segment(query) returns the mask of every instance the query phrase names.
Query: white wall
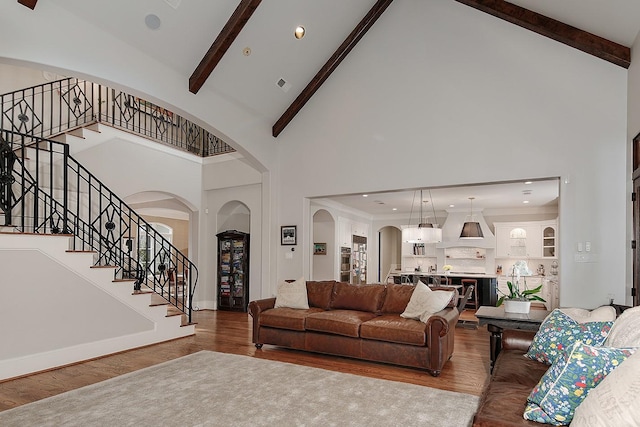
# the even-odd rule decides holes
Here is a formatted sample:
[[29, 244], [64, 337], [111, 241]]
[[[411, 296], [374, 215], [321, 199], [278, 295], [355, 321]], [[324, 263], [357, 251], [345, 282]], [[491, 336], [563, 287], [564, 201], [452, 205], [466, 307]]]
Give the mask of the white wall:
[[[220, 95], [206, 90], [195, 97], [185, 89], [183, 76], [95, 28], [91, 28], [50, 2], [39, 4], [35, 13], [13, 2], [2, 3], [0, 15], [13, 17], [0, 25], [0, 38], [13, 42], [0, 44], [0, 58], [43, 65], [51, 69], [62, 69], [160, 101], [224, 137], [247, 156], [252, 167], [263, 173], [262, 199], [261, 244], [263, 262], [261, 296], [272, 294], [279, 279], [310, 275], [310, 253], [298, 249], [292, 259], [286, 259], [278, 238], [280, 225], [297, 224], [301, 239], [297, 248], [308, 248], [311, 223], [308, 197], [365, 191], [385, 190], [557, 176], [562, 177], [560, 214], [561, 304], [592, 307], [606, 302], [610, 293], [623, 302], [630, 281], [628, 153], [626, 70], [453, 1], [395, 1], [334, 73], [273, 144], [270, 124], [258, 119]], [[591, 241], [596, 262], [584, 264], [573, 262], [577, 242]], [[630, 133], [639, 128], [638, 105], [629, 105]], [[629, 71], [629, 89], [639, 89], [636, 60]], [[55, 31], [51, 31], [51, 18], [56, 17]], [[68, 49], [68, 40], [75, 40], [74, 49]], [[264, 185], [265, 171], [270, 183]]]
[[[558, 176], [562, 178], [560, 218], [562, 304], [589, 307], [607, 303], [607, 293], [613, 293], [617, 301], [624, 300], [626, 273], [626, 200], [628, 175], [626, 171], [626, 70], [452, 1], [406, 2], [395, 2], [278, 139], [279, 161], [289, 166], [280, 170], [281, 200], [278, 207], [282, 222], [309, 224], [298, 203], [302, 197], [401, 188], [409, 188]], [[583, 264], [573, 262], [576, 242], [591, 241], [598, 262]], [[279, 276], [288, 277], [301, 266], [288, 264], [278, 258]], [[331, 173], [312, 165], [329, 165]], [[397, 22], [403, 22], [405, 31], [398, 31]]]

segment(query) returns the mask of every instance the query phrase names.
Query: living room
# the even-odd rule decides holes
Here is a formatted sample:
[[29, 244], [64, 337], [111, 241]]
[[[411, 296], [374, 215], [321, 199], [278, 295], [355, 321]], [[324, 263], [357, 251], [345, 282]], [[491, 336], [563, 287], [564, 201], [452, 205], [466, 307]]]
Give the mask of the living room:
[[[346, 194], [440, 187], [559, 177], [560, 187], [559, 221], [560, 305], [593, 308], [603, 304], [610, 294], [616, 303], [631, 305], [633, 252], [631, 142], [640, 129], [640, 75], [634, 57], [628, 70], [486, 14], [455, 1], [394, 2], [305, 107], [276, 139], [272, 135], [272, 125], [325, 59], [304, 60], [315, 48], [301, 44], [314, 40], [311, 28], [305, 39], [282, 42], [286, 57], [272, 57], [268, 76], [259, 75], [268, 68], [255, 61], [270, 50], [269, 40], [260, 37], [268, 22], [279, 23], [296, 15], [261, 6], [257, 10], [263, 20], [249, 26], [221, 65], [197, 95], [187, 92], [187, 78], [218, 32], [202, 30], [214, 21], [220, 29], [236, 5], [225, 1], [225, 11], [211, 9], [200, 19], [185, 1], [177, 10], [163, 3], [157, 14], [170, 22], [175, 14], [188, 10], [195, 21], [193, 40], [177, 32], [151, 31], [144, 27], [144, 12], [114, 14], [91, 2], [39, 2], [33, 11], [14, 1], [1, 5], [1, 34], [0, 57], [3, 64], [80, 77], [122, 88], [188, 116], [228, 141], [238, 152], [222, 161], [183, 161], [178, 168], [139, 164], [140, 149], [129, 150], [120, 142], [89, 160], [123, 198], [149, 190], [182, 196], [191, 211], [189, 254], [202, 269], [195, 302], [201, 309], [216, 309], [215, 233], [222, 231], [219, 213], [229, 202], [239, 201], [248, 209], [248, 230], [252, 237], [250, 300], [274, 296], [282, 280], [312, 276], [313, 220], [310, 207], [315, 198]], [[343, 13], [336, 14], [339, 1], [312, 11], [323, 17], [324, 51], [329, 56], [373, 3], [362, 1], [348, 5]], [[588, 263], [574, 262], [579, 242], [590, 242], [597, 261]], [[280, 244], [280, 226], [297, 225], [298, 241], [294, 247]], [[260, 85], [270, 88], [259, 90], [271, 104], [255, 103], [251, 93]], [[283, 92], [274, 83], [281, 77], [292, 83], [291, 91]], [[170, 46], [182, 62], [172, 59], [158, 46]], [[637, 33], [620, 42], [632, 47], [638, 45]], [[112, 165], [124, 160], [129, 162], [114, 174]], [[608, 27], [623, 27], [611, 16]], [[305, 70], [292, 72], [297, 62]], [[254, 54], [242, 54], [248, 45]]]

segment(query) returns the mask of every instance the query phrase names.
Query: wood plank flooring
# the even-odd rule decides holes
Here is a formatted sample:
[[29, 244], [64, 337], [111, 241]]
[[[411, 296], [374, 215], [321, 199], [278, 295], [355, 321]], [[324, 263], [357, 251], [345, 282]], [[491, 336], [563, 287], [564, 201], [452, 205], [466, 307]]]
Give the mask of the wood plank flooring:
[[[251, 342], [251, 317], [244, 313], [205, 310], [193, 313], [196, 324], [196, 335], [128, 351], [0, 383], [0, 411], [5, 410], [153, 365], [203, 350], [211, 350], [291, 363], [359, 375], [426, 386], [476, 395], [480, 395], [489, 376], [489, 335], [485, 327], [474, 329], [458, 326], [455, 331], [455, 347], [453, 357], [445, 366], [441, 375], [436, 378], [421, 370], [290, 350], [267, 345], [258, 351]], [[466, 310], [462, 315], [463, 319], [474, 320], [473, 311]]]

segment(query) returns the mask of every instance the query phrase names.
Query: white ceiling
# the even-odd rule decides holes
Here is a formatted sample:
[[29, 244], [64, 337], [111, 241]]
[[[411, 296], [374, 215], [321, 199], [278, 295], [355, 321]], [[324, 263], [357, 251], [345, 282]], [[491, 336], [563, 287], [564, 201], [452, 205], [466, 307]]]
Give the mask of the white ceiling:
[[[472, 204], [468, 197], [474, 197], [473, 204], [474, 213], [478, 210], [507, 211], [535, 211], [540, 209], [557, 210], [559, 197], [559, 179], [531, 181], [530, 185], [520, 182], [498, 183], [439, 188], [427, 189], [422, 189], [423, 209], [423, 218], [433, 217], [433, 209], [439, 214], [446, 210], [453, 211], [470, 210]], [[374, 216], [405, 215], [413, 211], [413, 218], [420, 218], [420, 189], [415, 190], [374, 193], [368, 194], [366, 198], [362, 194], [342, 195], [323, 198]]]
[[[268, 0], [261, 3], [197, 96], [206, 96], [211, 90], [246, 110], [253, 117], [273, 123], [277, 120], [372, 6], [376, 0]], [[48, 0], [140, 50], [153, 61], [165, 64], [178, 72], [183, 78], [175, 83], [187, 91], [189, 78], [237, 6], [240, 0], [120, 0], [98, 1], [76, 0]], [[511, 0], [511, 2], [629, 47], [633, 44], [640, 27], [640, 0]], [[479, 209], [497, 209], [522, 206], [524, 189], [532, 189], [530, 208], [557, 204], [558, 182], [540, 182], [527, 186], [521, 183], [442, 189], [433, 189], [432, 194], [437, 210], [447, 209], [451, 203], [459, 207], [468, 207], [470, 195], [476, 197], [473, 205]], [[394, 206], [401, 212], [411, 210], [414, 192], [375, 193], [364, 199], [361, 195], [334, 197], [333, 200], [373, 215], [389, 213]], [[162, 22], [157, 30], [151, 30], [144, 25], [147, 14], [156, 14]], [[307, 31], [305, 38], [299, 41], [292, 36], [296, 25], [304, 25]], [[389, 10], [402, 1], [456, 1], [452, 0], [396, 0], [380, 19], [391, 19]], [[275, 84], [281, 77], [291, 84], [291, 89], [286, 93]], [[246, 47], [252, 49], [249, 56], [242, 55]], [[41, 1], [34, 13], [46, 6]], [[349, 55], [359, 54], [355, 48]], [[402, 21], [397, 26], [402, 31]]]
[[[282, 114], [346, 37], [374, 4], [374, 0], [270, 0], [262, 2], [205, 84], [205, 88], [215, 91], [260, 118], [274, 123]], [[189, 78], [233, 12], [240, 0], [120, 0], [98, 1], [76, 0], [48, 0], [135, 47], [155, 60], [168, 65], [182, 76], [182, 81], [175, 82], [187, 90]], [[640, 27], [640, 0], [513, 0], [512, 2], [630, 47]], [[162, 23], [157, 30], [150, 30], [144, 25], [147, 14], [156, 14]], [[301, 41], [293, 37], [294, 28], [301, 24], [306, 27], [307, 34]], [[293, 86], [286, 94], [275, 83], [282, 77]], [[424, 0], [396, 0], [380, 19], [392, 16], [389, 12], [396, 4], [405, 1], [428, 1]], [[249, 56], [242, 55], [245, 47], [252, 49]], [[38, 4], [35, 13], [45, 6]], [[356, 48], [348, 55], [357, 55]], [[206, 91], [201, 91], [199, 96], [206, 96]], [[428, 0], [433, 1], [456, 1], [452, 0]]]

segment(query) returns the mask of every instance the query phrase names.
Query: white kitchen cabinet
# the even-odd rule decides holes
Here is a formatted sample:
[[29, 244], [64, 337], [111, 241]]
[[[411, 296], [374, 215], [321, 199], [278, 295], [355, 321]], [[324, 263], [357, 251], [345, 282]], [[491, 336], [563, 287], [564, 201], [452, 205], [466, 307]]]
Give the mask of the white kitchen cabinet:
[[355, 235], [363, 237], [368, 237], [369, 226], [365, 223], [356, 222], [352, 222], [351, 225], [351, 231], [352, 235]]
[[542, 251], [542, 258], [557, 258], [557, 247], [558, 237], [557, 226], [557, 222], [552, 222], [554, 223], [542, 224], [541, 225]]
[[557, 220], [544, 221], [495, 223], [496, 243], [496, 258], [556, 258], [557, 232]]
[[338, 242], [340, 247], [344, 247], [351, 248], [352, 242], [352, 225], [351, 221], [340, 217], [338, 224]]

